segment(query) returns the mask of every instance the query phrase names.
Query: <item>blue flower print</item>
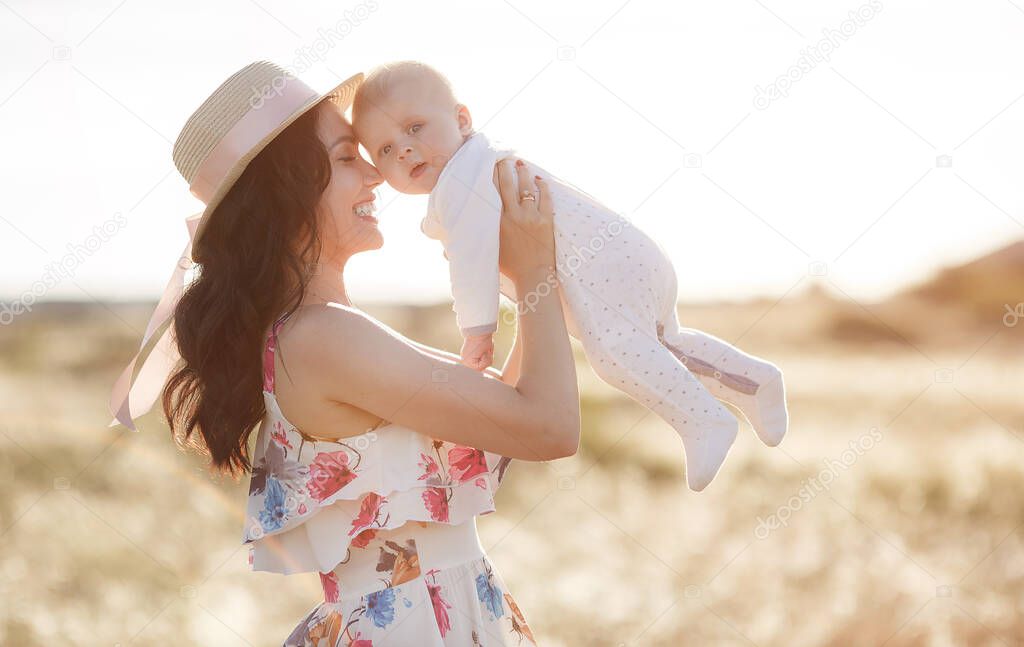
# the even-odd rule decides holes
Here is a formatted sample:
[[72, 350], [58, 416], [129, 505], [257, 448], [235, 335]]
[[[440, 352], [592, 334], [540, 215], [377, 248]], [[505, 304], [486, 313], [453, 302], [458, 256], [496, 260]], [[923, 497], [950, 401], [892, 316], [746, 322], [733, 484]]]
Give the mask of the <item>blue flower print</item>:
[[476, 578], [476, 585], [478, 597], [494, 615], [496, 618], [504, 616], [503, 597], [503, 593], [498, 587], [494, 585], [487, 573], [480, 573]]
[[374, 624], [380, 628], [384, 628], [394, 621], [395, 614], [394, 605], [396, 595], [394, 588], [387, 588], [366, 595], [366, 615], [371, 618]]
[[264, 510], [259, 511], [260, 522], [264, 530], [268, 532], [279, 530], [283, 525], [286, 517], [285, 498], [284, 489], [279, 481], [272, 477], [268, 476], [266, 482], [266, 491], [264, 503]]

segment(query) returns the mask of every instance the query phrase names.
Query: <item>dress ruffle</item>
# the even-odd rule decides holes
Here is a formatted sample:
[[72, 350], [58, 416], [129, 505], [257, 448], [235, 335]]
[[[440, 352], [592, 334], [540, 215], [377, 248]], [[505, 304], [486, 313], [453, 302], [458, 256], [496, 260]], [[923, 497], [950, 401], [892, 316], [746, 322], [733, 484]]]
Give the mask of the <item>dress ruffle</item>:
[[267, 414], [259, 430], [253, 460], [243, 543], [250, 544], [250, 563], [252, 570], [283, 573], [331, 571], [346, 558], [351, 545], [359, 546], [373, 530], [394, 529], [410, 521], [456, 524], [495, 511], [494, 497], [511, 459], [497, 454], [436, 439], [392, 423], [357, 436], [334, 441], [314, 439], [299, 432], [285, 420], [272, 393], [264, 392]]

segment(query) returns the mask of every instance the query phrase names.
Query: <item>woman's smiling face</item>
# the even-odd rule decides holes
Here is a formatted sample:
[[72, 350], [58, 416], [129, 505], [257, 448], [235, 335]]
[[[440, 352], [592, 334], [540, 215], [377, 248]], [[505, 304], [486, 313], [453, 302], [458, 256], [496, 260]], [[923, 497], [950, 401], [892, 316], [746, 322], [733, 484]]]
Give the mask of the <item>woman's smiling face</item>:
[[381, 248], [384, 240], [373, 215], [376, 207], [374, 189], [384, 180], [376, 168], [361, 156], [353, 129], [340, 110], [333, 102], [325, 101], [316, 108], [319, 112], [317, 132], [330, 160], [331, 178], [321, 197], [321, 233], [323, 245], [322, 256], [326, 258], [345, 259], [358, 252]]

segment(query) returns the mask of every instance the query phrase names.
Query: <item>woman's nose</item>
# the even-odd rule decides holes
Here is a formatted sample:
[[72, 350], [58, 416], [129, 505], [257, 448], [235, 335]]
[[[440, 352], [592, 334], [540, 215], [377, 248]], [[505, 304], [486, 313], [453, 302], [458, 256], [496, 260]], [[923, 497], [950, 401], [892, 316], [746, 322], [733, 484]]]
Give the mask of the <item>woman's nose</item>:
[[374, 166], [368, 163], [367, 164], [367, 171], [364, 177], [364, 184], [372, 189], [376, 187], [384, 182], [384, 178]]

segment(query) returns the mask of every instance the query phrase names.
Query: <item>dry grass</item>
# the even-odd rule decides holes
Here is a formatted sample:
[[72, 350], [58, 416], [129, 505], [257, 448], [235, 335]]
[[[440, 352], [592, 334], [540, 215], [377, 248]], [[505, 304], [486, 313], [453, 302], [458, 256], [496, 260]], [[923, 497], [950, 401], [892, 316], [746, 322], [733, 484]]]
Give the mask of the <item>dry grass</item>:
[[[480, 520], [482, 538], [543, 645], [1010, 645], [1024, 642], [1024, 422], [1021, 330], [1002, 327], [999, 313], [966, 326], [956, 311], [917, 303], [863, 307], [837, 295], [810, 294], [785, 301], [683, 308], [681, 319], [779, 363], [786, 372], [792, 418], [791, 433], [779, 449], [764, 448], [746, 427], [717, 480], [701, 495], [685, 489], [681, 444], [668, 426], [600, 382], [585, 365], [580, 365], [585, 429], [580, 454], [548, 464], [516, 463], [498, 498], [498, 512]], [[0, 643], [12, 645], [277, 645], [319, 596], [317, 577], [250, 573], [240, 544], [246, 483], [217, 482], [206, 475], [200, 459], [178, 453], [152, 417], [146, 433], [108, 431], [105, 404], [111, 382], [132, 351], [149, 307], [44, 307], [1, 330], [3, 418], [0, 422], [0, 526], [4, 543], [0, 558]], [[378, 308], [370, 310], [399, 330], [419, 340], [454, 349], [456, 341], [446, 305], [428, 309]], [[787, 524], [759, 537], [759, 520], [782, 513]], [[819, 492], [806, 483], [832, 464], [833, 481]], [[877, 433], [872, 449], [851, 454], [848, 443], [871, 435]]]

